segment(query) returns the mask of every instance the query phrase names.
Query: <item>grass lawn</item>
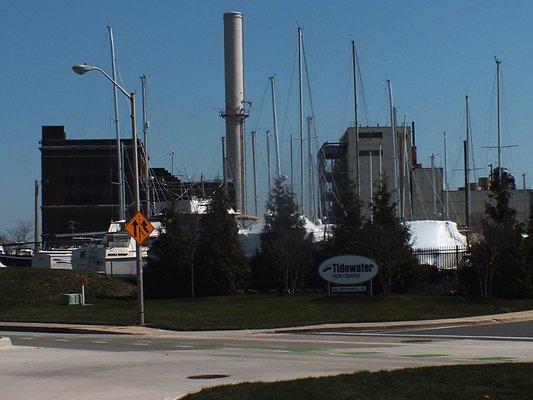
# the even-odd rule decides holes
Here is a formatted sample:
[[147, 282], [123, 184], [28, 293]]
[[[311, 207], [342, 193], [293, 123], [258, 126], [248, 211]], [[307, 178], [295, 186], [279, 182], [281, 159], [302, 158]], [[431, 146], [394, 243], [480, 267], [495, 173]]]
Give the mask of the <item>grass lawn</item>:
[[[269, 328], [323, 323], [416, 320], [500, 313], [533, 308], [533, 299], [515, 300], [486, 299], [472, 299], [456, 296], [400, 295], [365, 297], [328, 297], [321, 293], [307, 293], [293, 296], [255, 295], [238, 295], [190, 299], [146, 300], [146, 321], [149, 326], [180, 330], [237, 329]], [[124, 325], [135, 324], [137, 302], [132, 296], [131, 286], [105, 277], [90, 276], [87, 291], [88, 300], [92, 305], [86, 307], [61, 305], [57, 300], [58, 293], [79, 291], [79, 277], [68, 271], [46, 271], [28, 269], [24, 271], [6, 272], [0, 270], [0, 321], [59, 322]], [[111, 298], [116, 294], [127, 298]]]
[[374, 372], [364, 372], [321, 378], [311, 378], [271, 383], [249, 383], [222, 386], [206, 389], [198, 393], [185, 396], [182, 400], [309, 400], [313, 399], [332, 400], [364, 399], [369, 400], [416, 400], [439, 399], [468, 400], [506, 400], [531, 399], [533, 391], [533, 363], [502, 364], [432, 367]]

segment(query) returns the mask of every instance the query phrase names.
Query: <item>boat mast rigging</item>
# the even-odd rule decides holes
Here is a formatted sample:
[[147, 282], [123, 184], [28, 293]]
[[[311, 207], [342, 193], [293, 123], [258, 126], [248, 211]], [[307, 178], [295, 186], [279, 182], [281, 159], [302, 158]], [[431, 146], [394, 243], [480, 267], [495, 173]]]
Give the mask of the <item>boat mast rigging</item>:
[[[114, 120], [116, 137], [117, 155], [118, 181], [119, 220], [125, 220], [125, 189], [124, 178], [123, 157], [123, 153], [121, 143], [120, 132], [119, 113], [118, 108], [117, 89], [115, 85], [112, 85], [114, 106]], [[114, 42], [112, 27], [107, 25], [109, 36], [111, 56], [112, 76], [113, 81], [116, 81], [116, 62]]]

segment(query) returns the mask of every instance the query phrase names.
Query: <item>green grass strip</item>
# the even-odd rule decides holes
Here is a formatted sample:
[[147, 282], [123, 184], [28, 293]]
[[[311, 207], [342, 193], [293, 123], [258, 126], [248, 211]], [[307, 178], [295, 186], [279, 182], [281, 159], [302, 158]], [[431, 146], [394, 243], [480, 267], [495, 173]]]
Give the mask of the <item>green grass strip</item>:
[[440, 399], [467, 400], [485, 399], [504, 400], [530, 400], [533, 392], [533, 363], [502, 363], [498, 364], [464, 365], [436, 367], [414, 368], [390, 371], [370, 372], [362, 372], [331, 377], [302, 379], [282, 382], [266, 383], [248, 383], [222, 386], [206, 389], [198, 393], [185, 396], [183, 400], [307, 400], [315, 399], [326, 400], [417, 400]]

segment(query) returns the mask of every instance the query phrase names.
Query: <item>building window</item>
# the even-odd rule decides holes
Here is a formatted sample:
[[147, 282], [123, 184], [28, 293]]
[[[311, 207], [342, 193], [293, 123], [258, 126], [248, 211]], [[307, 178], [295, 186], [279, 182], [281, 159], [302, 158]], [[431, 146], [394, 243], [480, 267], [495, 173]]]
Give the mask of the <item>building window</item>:
[[379, 139], [383, 138], [383, 132], [359, 132], [359, 138], [362, 139]]
[[76, 203], [76, 197], [70, 194], [66, 194], [68, 195], [64, 196], [64, 204], [71, 205]]
[[360, 150], [359, 153], [360, 156], [370, 156], [370, 154], [373, 156], [382, 156], [383, 154], [383, 150]]

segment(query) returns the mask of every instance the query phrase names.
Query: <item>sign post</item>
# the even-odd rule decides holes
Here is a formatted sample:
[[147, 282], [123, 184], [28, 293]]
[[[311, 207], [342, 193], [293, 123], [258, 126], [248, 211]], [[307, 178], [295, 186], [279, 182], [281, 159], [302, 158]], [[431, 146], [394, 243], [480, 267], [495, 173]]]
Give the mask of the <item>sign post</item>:
[[[149, 236], [154, 229], [153, 225], [146, 218], [139, 210], [133, 216], [126, 224], [124, 228], [129, 235], [136, 241], [136, 258], [138, 299], [139, 307], [139, 325], [144, 326], [144, 303], [142, 257], [142, 250], [141, 245]], [[136, 182], [136, 201], [137, 211], [139, 208], [138, 179]], [[136, 173], [138, 167], [137, 163], [135, 163]], [[135, 146], [135, 152], [137, 149], [136, 144]]]
[[369, 258], [357, 255], [341, 255], [325, 260], [319, 267], [319, 275], [328, 282], [328, 295], [335, 294], [360, 293], [369, 293], [372, 297], [373, 293], [372, 280], [376, 275], [379, 268], [376, 262]]

